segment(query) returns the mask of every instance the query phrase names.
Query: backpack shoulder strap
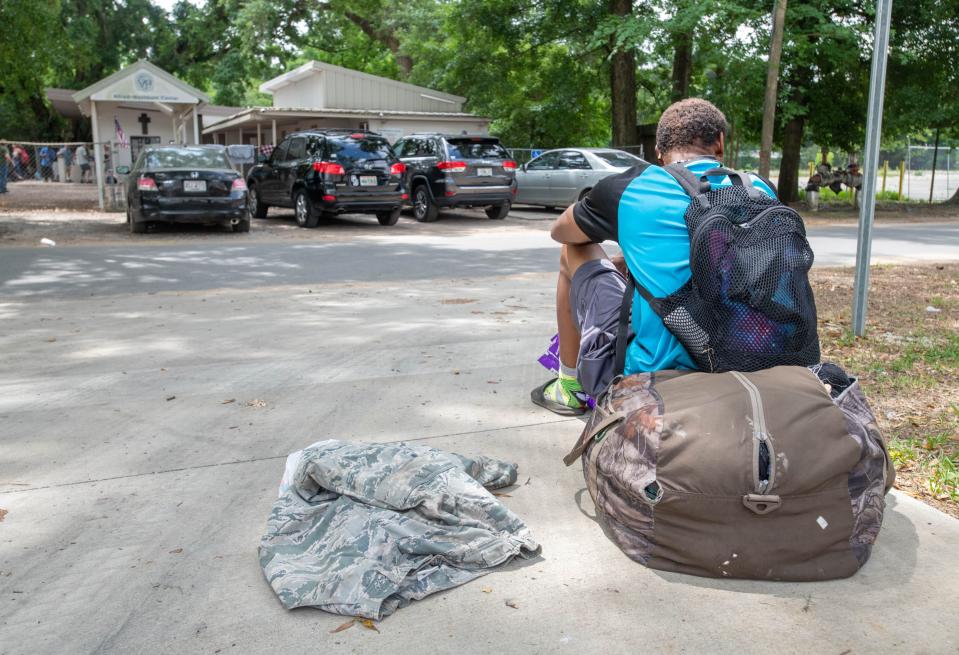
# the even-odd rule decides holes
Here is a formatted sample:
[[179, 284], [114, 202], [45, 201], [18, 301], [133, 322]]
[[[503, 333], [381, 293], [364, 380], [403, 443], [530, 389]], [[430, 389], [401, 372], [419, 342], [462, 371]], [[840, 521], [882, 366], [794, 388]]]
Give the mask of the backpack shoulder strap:
[[673, 177], [682, 187], [687, 194], [691, 199], [709, 190], [709, 183], [702, 180], [681, 163], [673, 163], [663, 167], [665, 171]]
[[639, 293], [642, 298], [652, 305], [656, 299], [645, 287], [637, 282], [631, 273], [627, 272], [625, 288], [621, 304], [615, 343], [614, 375], [623, 375], [625, 371], [625, 362], [631, 314], [631, 309], [634, 291]]

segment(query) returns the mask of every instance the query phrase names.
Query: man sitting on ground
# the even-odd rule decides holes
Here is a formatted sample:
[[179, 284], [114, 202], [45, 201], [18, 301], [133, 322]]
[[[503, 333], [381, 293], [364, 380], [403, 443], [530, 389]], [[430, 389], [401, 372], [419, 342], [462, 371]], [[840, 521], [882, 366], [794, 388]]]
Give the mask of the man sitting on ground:
[[[619, 312], [625, 288], [624, 267], [657, 298], [677, 290], [690, 279], [689, 238], [684, 215], [691, 200], [677, 180], [661, 167], [644, 163], [598, 182], [586, 198], [565, 210], [552, 227], [551, 237], [562, 244], [557, 292], [557, 315], [561, 369], [558, 378], [532, 390], [533, 402], [564, 416], [585, 413], [587, 394], [596, 397], [612, 382]], [[698, 175], [721, 165], [727, 125], [723, 113], [706, 100], [693, 98], [674, 103], [662, 115], [658, 125], [656, 155], [666, 165], [679, 162]], [[647, 303], [636, 292], [632, 306], [631, 328], [634, 336], [626, 352], [625, 373], [696, 368], [685, 350]], [[614, 263], [599, 244], [609, 239], [618, 243], [624, 255]], [[708, 178], [713, 187], [731, 184], [726, 176]], [[753, 176], [753, 185], [772, 196], [774, 190]]]

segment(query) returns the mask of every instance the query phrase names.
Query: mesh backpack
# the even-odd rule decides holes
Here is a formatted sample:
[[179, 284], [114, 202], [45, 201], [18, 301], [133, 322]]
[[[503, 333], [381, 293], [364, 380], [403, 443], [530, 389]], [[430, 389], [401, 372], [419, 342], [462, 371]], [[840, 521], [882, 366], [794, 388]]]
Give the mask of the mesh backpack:
[[[810, 366], [819, 362], [820, 353], [814, 297], [807, 275], [814, 260], [799, 213], [753, 186], [748, 175], [724, 168], [711, 169], [698, 177], [681, 164], [672, 164], [665, 167], [692, 199], [684, 217], [689, 234], [691, 279], [677, 291], [659, 299], [629, 276], [620, 315], [616, 352], [616, 372], [624, 371], [630, 308], [634, 287], [680, 342], [701, 372], [755, 371], [782, 365]], [[713, 189], [707, 177], [726, 175], [733, 184]]]

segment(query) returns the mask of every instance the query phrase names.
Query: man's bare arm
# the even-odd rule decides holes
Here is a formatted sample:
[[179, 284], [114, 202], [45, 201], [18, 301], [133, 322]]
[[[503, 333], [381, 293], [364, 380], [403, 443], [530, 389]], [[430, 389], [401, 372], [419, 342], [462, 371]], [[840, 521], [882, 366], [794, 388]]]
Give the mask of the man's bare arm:
[[582, 230], [576, 223], [573, 217], [573, 204], [566, 209], [554, 223], [551, 229], [551, 237], [556, 241], [560, 243], [574, 245], [581, 245], [593, 242]]

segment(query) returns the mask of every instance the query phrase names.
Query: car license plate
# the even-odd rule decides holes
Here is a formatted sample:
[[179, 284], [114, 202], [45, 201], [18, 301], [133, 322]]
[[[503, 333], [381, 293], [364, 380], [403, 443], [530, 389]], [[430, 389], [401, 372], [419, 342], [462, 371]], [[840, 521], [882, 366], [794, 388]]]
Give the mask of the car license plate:
[[183, 190], [186, 192], [205, 192], [207, 189], [206, 180], [184, 180], [183, 185]]
[[486, 177], [492, 176], [492, 168], [477, 168], [477, 176]]
[[360, 186], [375, 186], [378, 184], [378, 180], [376, 176], [360, 176]]

